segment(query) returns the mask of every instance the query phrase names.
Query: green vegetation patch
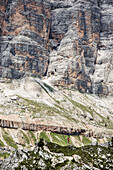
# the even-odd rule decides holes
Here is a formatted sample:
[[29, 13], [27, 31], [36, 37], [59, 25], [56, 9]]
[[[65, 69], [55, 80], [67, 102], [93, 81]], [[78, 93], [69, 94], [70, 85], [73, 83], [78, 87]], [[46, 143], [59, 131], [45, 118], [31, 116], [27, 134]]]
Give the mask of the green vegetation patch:
[[84, 136], [82, 136], [82, 142], [84, 145], [88, 145], [91, 144], [91, 141], [89, 140], [90, 139]]
[[60, 153], [62, 153], [66, 156], [71, 156], [76, 153], [77, 148], [74, 146], [73, 147], [69, 145], [67, 146], [63, 146], [50, 142], [48, 142], [47, 145], [51, 152]]
[[50, 142], [50, 140], [46, 133], [47, 132], [41, 132], [39, 137], [39, 141], [42, 137], [45, 141]]
[[4, 153], [0, 153], [0, 158], [3, 158], [4, 159], [9, 157], [11, 155], [9, 153], [5, 152]]
[[5, 146], [2, 140], [0, 140], [0, 147], [4, 147]]
[[51, 92], [52, 92], [56, 91], [49, 85], [45, 83], [43, 83], [46, 88]]
[[76, 137], [78, 141], [82, 141], [80, 140], [80, 136], [79, 135], [77, 135], [73, 137]]
[[113, 129], [113, 122], [109, 119], [103, 117], [101, 122], [100, 120], [97, 124], [101, 126], [106, 127], [108, 129]]
[[[26, 106], [27, 104], [28, 110], [30, 113], [33, 113], [33, 118], [43, 117], [44, 116], [45, 118], [45, 112], [46, 110], [46, 115], [51, 116], [61, 113], [62, 112], [58, 109], [54, 107], [50, 107], [49, 105], [42, 103], [38, 103], [34, 101], [30, 100], [27, 99], [19, 96], [20, 98], [26, 102], [25, 105]], [[39, 113], [39, 116], [35, 114], [38, 113]], [[30, 108], [29, 106], [30, 104]]]
[[36, 141], [36, 139], [34, 133], [31, 131], [29, 131], [28, 134], [28, 136], [30, 140], [34, 145]]
[[66, 99], [67, 97], [68, 99], [74, 106], [79, 108], [80, 109], [85, 113], [86, 112], [90, 113], [92, 117], [94, 117], [94, 113], [97, 115], [104, 121], [107, 119], [93, 109], [90, 108], [90, 107], [82, 105], [82, 104], [75, 101], [71, 99], [70, 99], [66, 96], [65, 95]]
[[[73, 143], [71, 139], [71, 136], [70, 135], [66, 135], [55, 133], [50, 132], [50, 135], [47, 134], [47, 132], [40, 132], [42, 133], [37, 133], [37, 137], [38, 141], [42, 138], [46, 141], [49, 142], [53, 142], [55, 144], [61, 145], [62, 146], [66, 146], [74, 144]], [[80, 141], [78, 142], [85, 144], [83, 145], [87, 145], [91, 144], [91, 143], [90, 139], [84, 136], [81, 136], [81, 139], [80, 136], [75, 135], [72, 137], [76, 138], [74, 139]], [[69, 144], [68, 141], [68, 137], [69, 139]]]
[[83, 105], [82, 104], [68, 98], [68, 99], [74, 106], [79, 108], [84, 112], [89, 112], [93, 118], [93, 110], [90, 108]]
[[[65, 135], [54, 133], [51, 132], [50, 134], [52, 138], [52, 142], [63, 146], [67, 146], [68, 145], [68, 141], [69, 135]], [[70, 138], [69, 140], [69, 144], [72, 144], [72, 142]]]
[[2, 135], [3, 138], [7, 144], [8, 145], [16, 149], [18, 148], [17, 144], [15, 143], [11, 136], [10, 137], [8, 133], [4, 131], [4, 133]]
[[60, 170], [61, 168], [62, 167], [63, 167], [68, 164], [69, 160], [65, 160], [63, 163], [59, 163], [55, 165], [55, 169]]
[[26, 142], [29, 146], [30, 142], [28, 136], [21, 130], [18, 131], [22, 134], [25, 141], [25, 144]]
[[73, 160], [72, 163], [72, 164], [76, 163], [77, 166], [80, 167], [84, 164], [89, 165], [93, 164], [93, 167], [101, 169], [105, 169], [109, 167], [109, 168], [113, 169], [113, 148], [112, 146], [108, 146], [107, 148], [103, 146], [95, 145], [89, 145], [79, 148], [77, 148], [73, 146], [62, 146], [55, 144], [49, 142], [48, 144], [47, 142], [47, 145], [51, 152], [62, 153], [66, 156], [71, 156], [75, 154], [79, 156], [80, 156], [80, 158], [78, 164], [77, 162]]
[[[48, 116], [51, 118], [51, 116], [55, 116], [59, 114], [60, 115], [71, 121], [76, 122], [77, 122], [77, 120], [73, 118], [70, 116], [69, 116], [70, 114], [71, 113], [59, 105], [59, 102], [54, 99], [57, 103], [58, 104], [54, 104], [56, 105], [52, 107], [46, 104], [42, 103], [40, 103], [30, 100], [27, 99], [19, 96], [23, 101], [24, 99], [24, 104], [27, 108], [30, 113], [32, 113], [32, 118], [38, 118]], [[22, 111], [23, 113], [23, 110]]]
[[77, 140], [81, 146], [81, 144], [87, 145], [90, 145], [92, 142], [89, 138], [84, 136], [85, 135], [74, 135], [73, 137], [75, 138], [75, 142]]

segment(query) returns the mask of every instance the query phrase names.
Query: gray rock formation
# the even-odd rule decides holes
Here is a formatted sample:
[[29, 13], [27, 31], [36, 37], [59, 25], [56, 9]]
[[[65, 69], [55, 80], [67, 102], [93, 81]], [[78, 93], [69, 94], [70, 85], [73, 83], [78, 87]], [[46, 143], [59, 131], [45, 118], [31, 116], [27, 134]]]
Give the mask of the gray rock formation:
[[1, 22], [0, 29], [0, 77], [8, 78], [12, 79], [15, 78], [17, 79], [23, 77], [27, 73], [34, 75], [48, 78], [53, 85], [65, 88], [75, 88], [83, 92], [87, 92], [94, 93], [98, 95], [113, 95], [113, 0], [66, 0], [62, 1], [58, 0], [42, 0], [38, 1], [34, 0], [32, 2], [28, 0], [12, 0], [0, 1], [0, 18]]
[[12, 0], [10, 1], [1, 1], [0, 4], [0, 10], [1, 8], [0, 15], [1, 24], [0, 27], [1, 32], [0, 43], [0, 56], [1, 74], [0, 76], [8, 78], [13, 78], [18, 79], [22, 77], [26, 72], [37, 75], [42, 75], [42, 76], [46, 74], [48, 65], [48, 40], [50, 29], [50, 5], [45, 2], [41, 1], [32, 1], [15, 0], [17, 1]]
[[24, 170], [35, 169], [33, 170], [39, 169], [41, 170], [50, 169], [54, 170], [59, 169], [75, 169], [79, 170], [86, 169], [112, 169], [113, 167], [113, 156], [112, 151], [113, 153], [113, 148], [109, 145], [108, 144], [100, 146], [98, 145], [90, 145], [85, 147], [79, 148], [77, 148], [71, 145], [63, 147], [53, 143], [46, 143], [43, 150], [42, 147], [41, 147], [36, 146], [33, 150], [22, 149], [24, 150], [15, 150], [8, 158], [4, 160], [0, 168], [4, 170], [13, 170], [17, 169]]
[[[113, 53], [112, 49], [113, 45], [113, 10], [112, 1], [85, 1], [80, 0], [74, 1], [66, 4], [61, 1], [56, 3], [53, 3], [55, 6], [52, 11], [52, 17], [51, 32], [50, 32], [53, 36], [51, 36], [53, 44], [53, 49], [50, 55], [50, 65], [48, 71], [49, 75], [54, 74], [54, 77], [52, 79], [53, 85], [54, 83], [58, 86], [67, 87], [71, 87], [79, 89], [81, 91], [87, 91], [95, 93], [99, 95], [104, 95], [113, 94], [113, 84], [112, 80], [113, 74]], [[58, 37], [61, 37], [61, 42], [57, 41]], [[56, 36], [53, 35], [55, 31]]]

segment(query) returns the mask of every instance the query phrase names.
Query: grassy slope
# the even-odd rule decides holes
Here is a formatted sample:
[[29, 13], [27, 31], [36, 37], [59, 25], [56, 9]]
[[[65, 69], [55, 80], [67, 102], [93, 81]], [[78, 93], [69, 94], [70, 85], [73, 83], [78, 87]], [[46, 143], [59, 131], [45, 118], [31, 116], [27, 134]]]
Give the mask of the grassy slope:
[[[35, 142], [40, 140], [40, 138], [42, 138], [46, 141], [48, 142], [52, 142], [58, 144], [62, 146], [73, 145], [76, 143], [87, 145], [91, 143], [90, 139], [83, 136], [81, 138], [78, 136], [72, 136], [72, 139], [70, 134], [70, 137], [69, 135], [65, 135], [49, 132], [39, 132], [35, 133], [32, 131], [28, 131], [26, 134], [25, 131], [21, 130], [19, 130], [17, 134], [19, 144], [21, 144], [21, 145], [26, 147], [32, 145], [30, 144], [35, 145]], [[3, 139], [4, 140], [0, 140], [0, 147], [4, 147], [5, 146], [4, 142], [5, 140], [5, 143], [9, 146], [13, 147], [13, 148], [17, 149], [17, 147], [18, 147], [13, 138], [10, 134], [9, 134], [3, 129], [2, 135]], [[68, 138], [70, 138], [69, 143], [68, 142]]]
[[12, 147], [16, 149], [19, 147], [17, 145], [11, 136], [4, 130], [2, 132], [2, 136], [7, 145]]

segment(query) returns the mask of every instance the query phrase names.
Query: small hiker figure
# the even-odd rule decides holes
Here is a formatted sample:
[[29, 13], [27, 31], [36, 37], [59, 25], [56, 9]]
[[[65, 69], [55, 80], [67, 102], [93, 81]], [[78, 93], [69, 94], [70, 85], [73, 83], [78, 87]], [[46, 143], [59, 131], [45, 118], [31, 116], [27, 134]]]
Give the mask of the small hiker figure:
[[69, 142], [69, 136], [68, 138], [68, 144]]

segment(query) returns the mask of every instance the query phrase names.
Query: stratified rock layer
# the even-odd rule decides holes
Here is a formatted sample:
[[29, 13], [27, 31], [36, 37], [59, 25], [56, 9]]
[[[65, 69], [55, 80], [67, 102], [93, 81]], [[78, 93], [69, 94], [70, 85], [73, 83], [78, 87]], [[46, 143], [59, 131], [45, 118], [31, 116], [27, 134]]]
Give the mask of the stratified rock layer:
[[93, 93], [100, 95], [113, 95], [113, 0], [69, 0], [71, 1], [47, 0], [31, 1], [25, 0], [0, 1], [0, 18], [1, 22], [0, 31], [1, 38], [0, 49], [1, 49], [0, 56], [0, 70], [1, 68], [0, 76], [8, 78], [20, 78], [26, 73], [28, 73], [39, 76], [47, 76], [47, 77], [53, 85], [65, 88], [75, 88], [81, 91]]

